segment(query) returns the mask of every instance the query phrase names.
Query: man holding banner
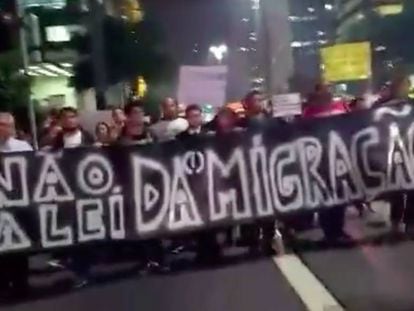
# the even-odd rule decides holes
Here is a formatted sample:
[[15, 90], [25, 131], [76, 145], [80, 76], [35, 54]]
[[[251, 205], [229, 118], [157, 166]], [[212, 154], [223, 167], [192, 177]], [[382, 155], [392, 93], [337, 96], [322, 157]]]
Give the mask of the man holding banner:
[[[22, 254], [0, 255], [0, 291], [5, 290], [6, 292], [11, 289], [13, 294], [18, 297], [26, 294], [28, 289], [28, 259], [27, 254]], [[2, 153], [32, 151], [32, 147], [27, 142], [20, 140], [14, 138], [15, 126], [14, 118], [10, 113], [0, 112], [0, 156]]]

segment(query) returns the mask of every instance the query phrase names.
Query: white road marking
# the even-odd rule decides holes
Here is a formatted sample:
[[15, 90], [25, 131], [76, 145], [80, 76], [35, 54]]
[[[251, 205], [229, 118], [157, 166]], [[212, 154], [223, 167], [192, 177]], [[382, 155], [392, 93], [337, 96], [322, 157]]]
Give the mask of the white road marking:
[[315, 276], [301, 260], [295, 255], [286, 255], [279, 257], [274, 257], [273, 261], [288, 281], [309, 311], [341, 311], [345, 310], [333, 296]]

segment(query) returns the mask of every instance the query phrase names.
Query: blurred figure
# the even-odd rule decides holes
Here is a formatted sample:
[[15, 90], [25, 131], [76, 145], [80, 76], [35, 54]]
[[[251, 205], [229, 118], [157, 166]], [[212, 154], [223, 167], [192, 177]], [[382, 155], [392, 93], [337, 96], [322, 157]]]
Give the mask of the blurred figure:
[[193, 136], [202, 134], [204, 131], [202, 126], [203, 124], [203, 118], [202, 111], [201, 107], [195, 104], [191, 105], [190, 105], [186, 108], [185, 115], [186, 119], [189, 125], [188, 129], [178, 135], [177, 134], [177, 139], [180, 140], [184, 140], [188, 138]]
[[56, 138], [54, 145], [54, 149], [59, 150], [65, 148], [74, 148], [82, 146], [88, 146], [93, 145], [94, 141], [93, 136], [86, 131], [81, 128], [79, 121], [78, 112], [75, 108], [70, 107], [66, 107], [61, 109], [59, 116], [59, 119], [62, 130]]
[[236, 113], [232, 110], [230, 108], [224, 107], [219, 110], [215, 118], [214, 123], [214, 129], [217, 135], [218, 134], [226, 134], [231, 132], [235, 130], [239, 130], [241, 129], [237, 127], [238, 123], [238, 117]]
[[360, 97], [355, 97], [357, 98], [352, 99], [349, 104], [349, 109], [352, 111], [356, 111], [368, 109], [366, 108], [366, 104], [364, 98]]
[[[328, 117], [349, 112], [349, 106], [343, 101], [334, 101], [331, 93], [329, 92], [327, 87], [320, 86], [315, 88], [317, 90], [309, 96], [308, 103], [303, 112], [303, 116], [307, 118], [315, 118]], [[319, 219], [320, 225], [324, 233], [326, 239], [330, 242], [342, 241], [347, 243], [350, 239], [349, 235], [344, 230], [345, 214], [346, 206], [342, 205], [323, 210], [319, 212]]]
[[261, 91], [253, 90], [246, 95], [243, 102], [245, 109], [246, 113], [246, 117], [251, 120], [261, 120], [266, 118], [267, 116], [263, 93], [259, 92]]
[[380, 106], [386, 106], [398, 104], [408, 103], [412, 103], [411, 98], [410, 100], [409, 95], [411, 88], [411, 82], [408, 76], [404, 75], [397, 75], [391, 82], [388, 88], [382, 90], [382, 95], [378, 101], [378, 102], [374, 104], [374, 108]]
[[[126, 117], [125, 125], [121, 134], [116, 144], [123, 146], [138, 145], [146, 145], [154, 142], [150, 133], [147, 128], [145, 121], [145, 114], [143, 106], [143, 103], [138, 100], [134, 100], [126, 105], [124, 110]], [[142, 256], [145, 263], [145, 269], [154, 272], [164, 272], [169, 270], [168, 266], [165, 263], [164, 251], [161, 240], [156, 239], [142, 240], [136, 244], [139, 249], [139, 256]]]
[[111, 131], [109, 125], [105, 122], [100, 122], [96, 125], [95, 130], [95, 135], [96, 139], [95, 146], [109, 146], [112, 141]]
[[42, 150], [46, 150], [50, 149], [54, 146], [57, 136], [61, 133], [62, 129], [60, 125], [56, 122], [54, 122], [50, 124], [48, 128], [44, 129], [40, 142], [40, 147]]
[[[391, 227], [392, 233], [397, 235], [401, 232], [400, 227], [401, 222], [404, 222], [406, 226], [406, 232], [410, 234], [414, 234], [414, 192], [411, 191], [406, 194], [396, 193], [388, 195], [388, 199], [391, 206], [391, 211], [390, 215], [392, 228]], [[402, 75], [397, 75], [392, 81], [387, 91], [383, 90], [383, 95], [378, 102], [374, 104], [374, 108], [378, 107], [402, 104], [413, 104], [411, 99], [409, 98], [409, 94], [411, 87], [411, 82], [408, 76]]]
[[0, 112], [0, 152], [16, 152], [29, 151], [33, 150], [29, 143], [23, 140], [16, 139], [15, 137], [16, 133], [14, 117], [9, 113], [4, 112]]
[[123, 109], [122, 109], [118, 107], [112, 109], [112, 118], [111, 131], [111, 135], [113, 139], [118, 139], [123, 129], [126, 119], [126, 117]]
[[59, 110], [55, 108], [53, 108], [48, 111], [45, 119], [43, 122], [42, 126], [42, 130], [48, 129], [50, 126], [57, 123], [59, 118]]
[[118, 142], [124, 145], [138, 144], [142, 145], [152, 143], [153, 139], [146, 125], [145, 120], [145, 114], [144, 110], [143, 105], [140, 101], [133, 101], [125, 106], [125, 109], [124, 109], [126, 117], [125, 125], [121, 134], [118, 140]]
[[[28, 256], [24, 254], [13, 254], [9, 255], [0, 255], [0, 291], [11, 291], [11, 293], [17, 297], [21, 297], [27, 294], [28, 288], [28, 277], [29, 269]], [[0, 112], [0, 155], [3, 153], [16, 152], [33, 151], [32, 147], [25, 141], [14, 138], [15, 132], [15, 123], [14, 118], [10, 113]], [[26, 221], [26, 218], [23, 219], [23, 214], [19, 221]], [[15, 213], [19, 213], [18, 209]]]
[[[81, 128], [79, 121], [78, 112], [75, 108], [69, 107], [65, 107], [60, 110], [59, 119], [62, 130], [57, 136], [53, 145], [53, 150], [56, 151], [84, 146], [90, 146], [94, 144], [94, 140], [93, 136]], [[94, 251], [92, 247], [80, 247], [71, 251], [72, 260], [71, 267], [76, 274], [76, 278], [74, 286], [76, 288], [80, 288], [86, 286], [88, 283], [90, 270], [92, 263]], [[62, 267], [64, 265], [57, 261], [51, 261], [48, 265]]]
[[175, 139], [178, 134], [187, 130], [188, 126], [188, 122], [184, 119], [179, 117], [178, 114], [179, 113], [177, 101], [171, 98], [166, 98], [161, 105], [161, 111], [162, 117], [160, 121], [151, 126], [150, 130], [152, 134], [157, 142], [162, 142], [169, 141]]
[[178, 117], [183, 118], [187, 117], [186, 116], [186, 105], [181, 103], [179, 104], [178, 105]]
[[[272, 220], [264, 220], [266, 221], [261, 221], [251, 224], [241, 225], [242, 241], [249, 246], [249, 253], [254, 256], [259, 254], [262, 250], [267, 255], [273, 255], [272, 243], [275, 232], [275, 222]], [[270, 117], [266, 109], [266, 102], [262, 93], [257, 90], [253, 90], [246, 95], [243, 101], [243, 103], [245, 110], [245, 118], [240, 121], [239, 125], [246, 129], [253, 129], [261, 127]], [[262, 236], [262, 241], [260, 241], [260, 236]]]

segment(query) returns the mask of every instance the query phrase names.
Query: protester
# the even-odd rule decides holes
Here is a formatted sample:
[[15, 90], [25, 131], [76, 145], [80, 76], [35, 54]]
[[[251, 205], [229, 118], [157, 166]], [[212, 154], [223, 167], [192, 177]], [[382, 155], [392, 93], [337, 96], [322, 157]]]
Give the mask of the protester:
[[[391, 206], [391, 211], [390, 215], [391, 221], [391, 232], [395, 235], [399, 235], [401, 232], [400, 223], [405, 222], [405, 231], [411, 235], [414, 235], [414, 194], [412, 191], [405, 194], [396, 193], [388, 195], [388, 199]], [[402, 104], [413, 104], [411, 99], [409, 98], [409, 94], [411, 87], [411, 82], [408, 76], [402, 75], [397, 75], [392, 81], [387, 91], [383, 90], [383, 95], [374, 106], [375, 107], [390, 106]]]
[[145, 114], [143, 104], [139, 101], [136, 100], [128, 104], [127, 104], [124, 110], [126, 116], [125, 125], [118, 140], [118, 142], [124, 145], [130, 145], [132, 144], [143, 145], [151, 143], [154, 141], [149, 131], [145, 122]]
[[[275, 222], [271, 220], [269, 221], [260, 221], [254, 224], [243, 225], [241, 228], [242, 238], [243, 242], [249, 246], [249, 251], [251, 255], [258, 255], [261, 251], [269, 255], [273, 254], [272, 242], [275, 232]], [[247, 129], [254, 129], [261, 126], [265, 122], [271, 118], [266, 110], [264, 96], [259, 90], [253, 90], [246, 95], [243, 101], [243, 103], [245, 110], [245, 117], [238, 122], [240, 126]], [[262, 236], [262, 246], [260, 243], [260, 236]]]
[[[349, 112], [349, 108], [346, 103], [347, 102], [341, 100], [337, 101], [334, 100], [332, 94], [329, 92], [327, 87], [320, 86], [315, 88], [317, 90], [309, 96], [308, 103], [303, 113], [305, 118], [315, 118], [328, 117]], [[349, 235], [344, 231], [344, 226], [346, 205], [341, 205], [319, 212], [319, 221], [326, 239], [330, 242], [338, 242], [336, 241], [348, 242], [350, 239]]]
[[253, 90], [246, 95], [243, 102], [245, 109], [246, 115], [242, 122], [242, 127], [250, 128], [261, 124], [264, 120], [268, 118], [268, 115], [264, 105], [264, 101], [263, 94], [257, 90]]
[[123, 109], [118, 107], [112, 109], [112, 116], [111, 133], [112, 137], [114, 140], [118, 139], [123, 129], [125, 123], [126, 117]]
[[[125, 146], [134, 145], [146, 145], [154, 142], [150, 132], [148, 130], [145, 121], [145, 111], [144, 113], [143, 103], [138, 100], [134, 100], [126, 105], [124, 111], [126, 116], [125, 125], [121, 134], [116, 144]], [[161, 240], [155, 239], [150, 239], [148, 240], [144, 240], [137, 243], [135, 245], [140, 251], [140, 257], [145, 261], [145, 270], [152, 272], [165, 272], [169, 270], [169, 266], [165, 264], [165, 256], [163, 246]]]
[[[19, 253], [15, 254], [5, 255], [0, 256], [0, 292], [4, 291], [9, 292], [17, 297], [20, 297], [26, 295], [28, 290], [28, 256], [23, 253]], [[32, 147], [25, 141], [14, 138], [14, 136], [16, 131], [14, 118], [10, 113], [0, 112], [0, 155], [3, 153], [16, 152], [33, 151]], [[17, 214], [21, 214], [21, 221], [30, 222], [30, 220], [25, 217], [24, 211], [20, 210], [14, 212]]]
[[46, 128], [45, 128], [40, 140], [40, 148], [43, 150], [48, 150], [52, 148], [58, 135], [59, 135], [62, 130], [62, 129], [58, 122], [54, 121]]
[[79, 121], [78, 112], [75, 108], [70, 107], [66, 107], [61, 109], [59, 116], [59, 119], [62, 130], [56, 138], [54, 145], [54, 149], [71, 148], [76, 148], [76, 147], [93, 145], [94, 141], [93, 136], [83, 129], [80, 125]]
[[[59, 115], [59, 119], [62, 130], [58, 135], [53, 145], [53, 150], [59, 150], [75, 148], [83, 146], [92, 146], [94, 142], [93, 136], [86, 131], [80, 126], [77, 109], [70, 107], [61, 108]], [[91, 247], [85, 247], [79, 247], [71, 252], [72, 261], [71, 266], [76, 275], [75, 288], [80, 288], [86, 286], [88, 283], [89, 275], [89, 271], [92, 263], [93, 251]], [[52, 261], [52, 266], [57, 264], [53, 261]], [[58, 267], [63, 264], [58, 263]]]
[[95, 145], [98, 146], [107, 146], [111, 144], [112, 140], [111, 131], [109, 125], [105, 122], [100, 122], [96, 125], [95, 130], [95, 134], [96, 140]]
[[202, 110], [199, 105], [194, 104], [193, 105], [189, 105], [186, 109], [185, 114], [186, 119], [189, 125], [188, 129], [181, 133], [177, 135], [177, 139], [180, 140], [185, 140], [191, 137], [202, 134], [204, 131], [203, 126], [202, 128], [203, 122]]
[[161, 105], [161, 120], [151, 126], [150, 130], [157, 142], [162, 142], [169, 141], [175, 139], [177, 135], [184, 131], [188, 128], [188, 122], [184, 119], [178, 116], [179, 111], [178, 102], [171, 98], [166, 98]]
[[213, 119], [212, 124], [210, 127], [217, 135], [225, 134], [232, 133], [230, 132], [241, 130], [241, 129], [238, 125], [238, 117], [236, 113], [232, 110], [230, 108], [224, 107], [217, 112], [217, 116]]

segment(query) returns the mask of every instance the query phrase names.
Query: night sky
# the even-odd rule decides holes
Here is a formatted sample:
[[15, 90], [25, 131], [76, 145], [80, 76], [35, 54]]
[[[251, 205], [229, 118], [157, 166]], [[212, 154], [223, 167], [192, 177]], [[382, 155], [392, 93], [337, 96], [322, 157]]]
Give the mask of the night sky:
[[[141, 0], [141, 2], [147, 12], [156, 18], [162, 25], [167, 37], [167, 46], [173, 55], [178, 64], [197, 65], [205, 65], [208, 57], [208, 49], [211, 44], [218, 44], [226, 41], [229, 27], [229, 11], [228, 0]], [[198, 52], [193, 51], [198, 49]]]

